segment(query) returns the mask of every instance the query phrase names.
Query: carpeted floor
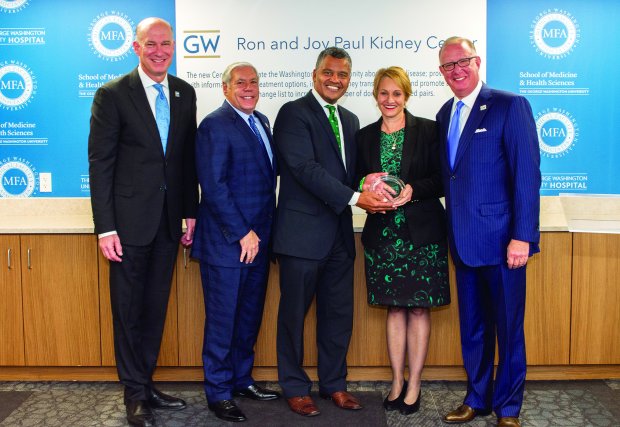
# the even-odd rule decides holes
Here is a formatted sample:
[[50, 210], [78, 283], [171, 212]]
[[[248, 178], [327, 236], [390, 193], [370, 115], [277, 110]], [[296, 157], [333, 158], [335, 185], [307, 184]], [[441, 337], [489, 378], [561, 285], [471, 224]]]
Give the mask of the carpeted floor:
[[[127, 425], [125, 417], [121, 386], [116, 383], [72, 382], [0, 382], [0, 427], [81, 427], [94, 426], [119, 427]], [[249, 418], [248, 422], [237, 424], [244, 426], [332, 426], [378, 427], [387, 425], [391, 427], [418, 426], [422, 427], [445, 426], [440, 420], [443, 415], [460, 404], [465, 394], [465, 382], [428, 381], [423, 384], [422, 404], [419, 412], [406, 417], [396, 412], [384, 413], [381, 402], [391, 386], [386, 382], [349, 382], [349, 390], [360, 398], [365, 407], [360, 411], [344, 411], [335, 407], [332, 402], [317, 398], [316, 402], [322, 413], [317, 417], [305, 418], [290, 412], [284, 400], [268, 402], [255, 402], [248, 399], [236, 399], [239, 405]], [[620, 380], [596, 381], [527, 381], [521, 417], [523, 426], [620, 427]], [[158, 411], [157, 416], [158, 427], [229, 426], [234, 424], [218, 420], [207, 408], [201, 383], [160, 383], [160, 388], [164, 391], [183, 398], [188, 402], [188, 408], [176, 412]], [[484, 427], [496, 425], [496, 417], [490, 415], [477, 418], [466, 426]], [[270, 388], [279, 389], [276, 383], [260, 383]]]

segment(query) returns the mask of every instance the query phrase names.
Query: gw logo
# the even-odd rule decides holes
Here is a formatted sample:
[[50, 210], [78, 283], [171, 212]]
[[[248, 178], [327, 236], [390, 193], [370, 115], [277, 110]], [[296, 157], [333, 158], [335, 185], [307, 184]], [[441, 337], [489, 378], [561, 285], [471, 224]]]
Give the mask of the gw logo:
[[539, 143], [541, 154], [549, 158], [557, 158], [566, 155], [573, 147], [576, 142], [579, 135], [579, 129], [575, 120], [568, 111], [558, 108], [542, 110], [536, 117], [536, 125], [539, 139]]
[[189, 30], [184, 32], [183, 47], [186, 54], [183, 58], [221, 58], [217, 53], [218, 45], [220, 41], [220, 30], [197, 30], [193, 31]]
[[566, 57], [573, 49], [575, 45], [579, 42], [580, 34], [579, 26], [575, 18], [569, 13], [565, 11], [557, 9], [549, 9], [540, 13], [532, 22], [530, 36], [531, 44], [541, 56], [553, 59], [558, 59]]

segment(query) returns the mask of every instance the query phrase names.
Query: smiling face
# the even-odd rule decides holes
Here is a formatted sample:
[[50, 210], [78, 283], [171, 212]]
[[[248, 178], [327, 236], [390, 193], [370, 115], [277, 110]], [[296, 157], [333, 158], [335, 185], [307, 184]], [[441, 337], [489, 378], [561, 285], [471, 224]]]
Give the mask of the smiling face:
[[247, 66], [241, 66], [233, 69], [229, 83], [223, 83], [223, 87], [224, 95], [231, 105], [247, 114], [252, 114], [259, 99], [259, 79], [254, 68]]
[[466, 67], [461, 67], [457, 63], [451, 71], [445, 71], [440, 65], [439, 70], [457, 98], [461, 99], [473, 92], [479, 81], [479, 69], [481, 61], [472, 50], [465, 42], [460, 42], [444, 46], [440, 56], [440, 64], [445, 64], [451, 62], [456, 62], [462, 59], [475, 56]]
[[380, 82], [377, 89], [377, 95], [376, 100], [381, 113], [384, 118], [394, 118], [402, 115], [407, 101], [406, 96], [401, 87], [390, 77], [383, 77]]
[[165, 21], [149, 18], [138, 25], [136, 35], [136, 39], [133, 43], [134, 50], [139, 59], [141, 67], [148, 76], [153, 80], [160, 83], [165, 78], [167, 71], [171, 64], [174, 52], [174, 42], [171, 28]]
[[314, 88], [318, 93], [322, 99], [331, 104], [335, 103], [346, 93], [350, 80], [350, 75], [351, 67], [349, 63], [346, 59], [339, 59], [329, 55], [324, 58], [320, 64], [313, 72], [313, 78]]

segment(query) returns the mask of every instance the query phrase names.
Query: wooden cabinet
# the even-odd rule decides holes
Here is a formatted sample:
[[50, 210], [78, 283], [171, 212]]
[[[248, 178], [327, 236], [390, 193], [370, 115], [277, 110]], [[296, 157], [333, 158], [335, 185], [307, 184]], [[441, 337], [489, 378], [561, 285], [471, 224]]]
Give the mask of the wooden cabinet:
[[574, 234], [573, 275], [573, 289], [571, 330], [572, 336], [570, 354], [570, 364], [620, 364], [620, 235], [598, 234]]
[[0, 245], [3, 255], [0, 264], [0, 299], [2, 306], [0, 313], [0, 366], [99, 366], [101, 362], [99, 312], [96, 245], [94, 237], [87, 235], [0, 235]]
[[20, 255], [20, 240], [18, 235], [0, 235], [0, 366], [19, 366], [25, 364], [22, 302], [21, 264]]
[[22, 235], [20, 239], [22, 256], [21, 269], [23, 296], [23, 310], [26, 366], [97, 366], [101, 364], [98, 284], [97, 277], [97, 249], [94, 236], [86, 235]]

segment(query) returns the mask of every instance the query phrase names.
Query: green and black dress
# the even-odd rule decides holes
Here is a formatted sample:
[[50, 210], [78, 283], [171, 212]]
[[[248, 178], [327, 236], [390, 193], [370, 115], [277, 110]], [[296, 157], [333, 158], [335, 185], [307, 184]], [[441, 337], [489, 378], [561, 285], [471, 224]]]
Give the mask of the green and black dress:
[[[450, 292], [448, 278], [448, 249], [444, 241], [415, 248], [409, 236], [403, 208], [399, 207], [395, 210], [379, 216], [381, 234], [380, 243], [377, 248], [365, 248], [365, 264], [368, 298], [368, 304], [414, 308], [412, 307], [430, 307], [450, 304]], [[382, 171], [399, 177], [404, 135], [404, 128], [391, 134], [381, 132], [380, 145]]]

